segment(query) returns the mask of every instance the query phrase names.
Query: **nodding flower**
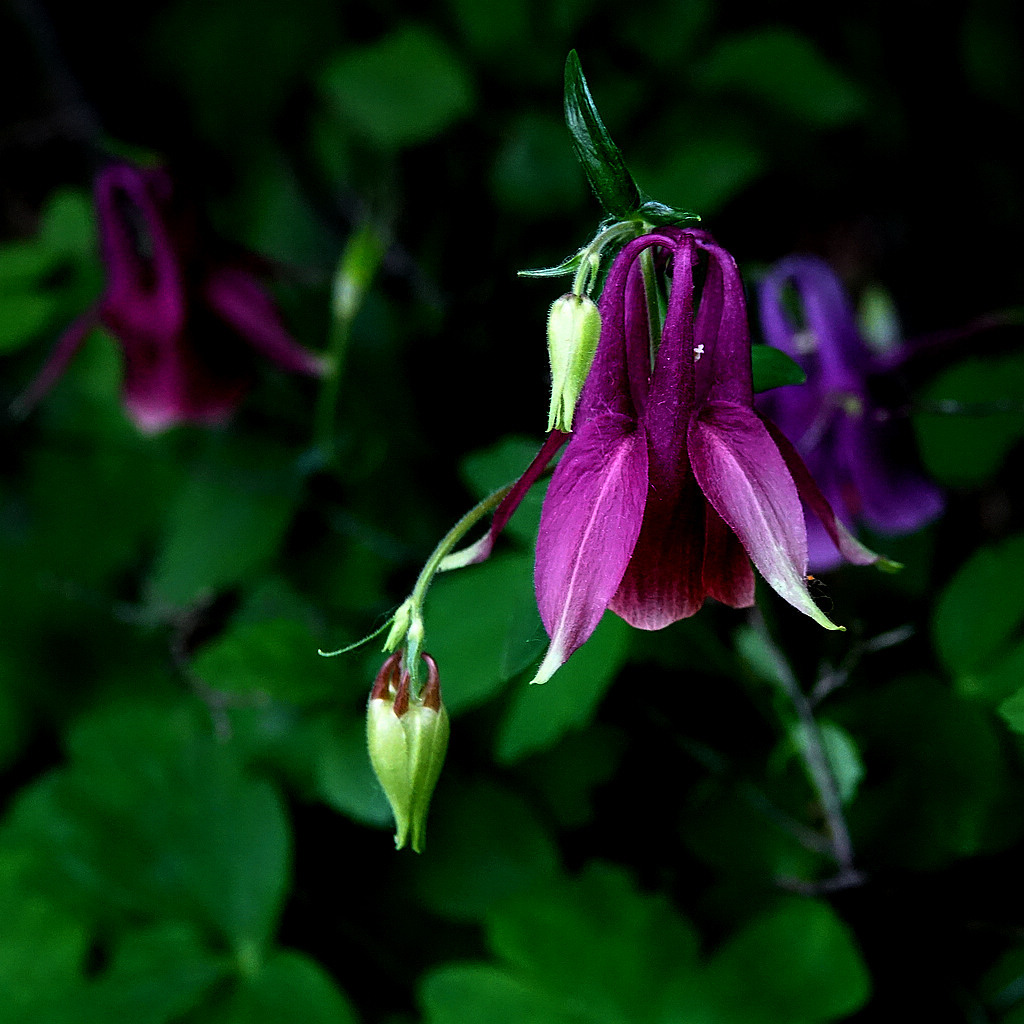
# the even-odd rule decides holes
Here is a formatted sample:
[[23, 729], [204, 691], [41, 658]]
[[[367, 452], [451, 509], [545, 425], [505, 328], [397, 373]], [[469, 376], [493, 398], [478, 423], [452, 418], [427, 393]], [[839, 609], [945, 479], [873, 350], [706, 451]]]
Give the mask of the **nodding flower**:
[[69, 325], [46, 364], [15, 405], [24, 414], [52, 388], [93, 328], [103, 325], [119, 342], [123, 363], [123, 400], [126, 413], [142, 432], [155, 433], [181, 423], [216, 424], [227, 419], [254, 380], [254, 353], [264, 356], [290, 372], [319, 376], [326, 367], [322, 358], [299, 345], [287, 331], [273, 300], [255, 272], [255, 259], [238, 256], [217, 257], [213, 243], [201, 229], [195, 213], [178, 201], [170, 175], [162, 168], [117, 161], [104, 166], [95, 179], [94, 194], [106, 284], [97, 302]]
[[[890, 371], [899, 361], [900, 351], [878, 354], [863, 337], [843, 285], [831, 267], [818, 257], [797, 254], [773, 264], [760, 283], [758, 293], [761, 326], [765, 341], [790, 355], [807, 372], [806, 384], [779, 388], [758, 397], [758, 407], [775, 422], [800, 453], [841, 521], [852, 530], [863, 523], [879, 534], [893, 536], [914, 532], [940, 515], [944, 506], [942, 491], [924, 477], [916, 465], [909, 422], [875, 400], [871, 386], [872, 378]], [[835, 567], [841, 560], [821, 525], [809, 517], [807, 523], [810, 566], [820, 571]], [[799, 320], [785, 303], [791, 288]]]
[[[794, 447], [778, 429], [754, 410], [749, 329], [742, 283], [735, 260], [704, 231], [663, 226], [628, 243], [612, 263], [600, 300], [601, 332], [594, 360], [576, 409], [572, 434], [547, 488], [536, 547], [535, 582], [538, 606], [551, 643], [533, 681], [544, 682], [589, 637], [608, 608], [636, 627], [656, 630], [698, 611], [709, 596], [734, 608], [754, 604], [754, 567], [787, 602], [827, 628], [837, 628], [818, 607], [807, 589], [808, 554], [803, 505], [815, 514], [838, 551], [850, 561], [865, 565], [879, 560], [844, 530]], [[493, 527], [480, 551], [485, 558], [497, 530], [567, 437], [555, 432], [496, 514]], [[650, 324], [643, 262], [650, 259], [666, 275], [668, 291], [664, 324]]]

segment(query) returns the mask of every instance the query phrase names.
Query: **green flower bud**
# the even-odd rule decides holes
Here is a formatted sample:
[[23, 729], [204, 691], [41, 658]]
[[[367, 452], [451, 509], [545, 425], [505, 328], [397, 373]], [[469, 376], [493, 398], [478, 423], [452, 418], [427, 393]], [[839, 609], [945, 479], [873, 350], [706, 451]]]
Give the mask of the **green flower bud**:
[[601, 319], [597, 305], [586, 296], [568, 293], [552, 303], [549, 315], [547, 333], [552, 382], [552, 389], [547, 430], [571, 431], [575, 407], [593, 361], [601, 330]]
[[409, 672], [401, 669], [402, 651], [397, 651], [388, 658], [377, 677], [370, 695], [367, 719], [367, 740], [371, 764], [390, 804], [396, 821], [395, 848], [402, 849], [410, 838], [414, 851], [421, 853], [424, 845], [426, 820], [430, 799], [439, 777], [445, 756], [449, 732], [448, 716], [440, 697], [439, 674], [433, 658], [426, 654], [421, 655], [429, 668], [427, 682], [418, 696], [411, 696]]

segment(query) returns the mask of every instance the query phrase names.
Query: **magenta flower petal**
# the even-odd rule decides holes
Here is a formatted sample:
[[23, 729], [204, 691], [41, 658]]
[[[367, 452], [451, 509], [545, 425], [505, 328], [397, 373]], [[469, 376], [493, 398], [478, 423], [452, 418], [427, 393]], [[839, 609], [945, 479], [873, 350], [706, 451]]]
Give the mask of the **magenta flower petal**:
[[641, 530], [621, 582], [610, 604], [610, 608], [635, 628], [657, 630], [697, 612], [705, 601], [704, 568], [706, 553], [703, 525], [706, 502], [691, 475], [687, 484], [674, 490], [674, 501], [660, 501], [653, 491], [649, 492]]
[[640, 531], [648, 489], [646, 436], [627, 417], [613, 413], [583, 423], [575, 432], [551, 480], [543, 508], [536, 550], [535, 582], [539, 611], [552, 642], [534, 680], [543, 682], [591, 635], [621, 582]]
[[900, 438], [888, 420], [880, 421], [875, 418], [879, 410], [869, 410], [860, 418], [844, 417], [837, 426], [837, 444], [847, 452], [846, 466], [853, 494], [857, 497], [858, 507], [852, 511], [874, 530], [885, 535], [897, 535], [914, 532], [939, 516], [944, 509], [944, 498], [939, 488], [924, 478], [915, 468], [911, 453], [906, 451], [910, 444], [910, 437]]
[[239, 267], [221, 266], [211, 271], [204, 284], [204, 294], [209, 307], [256, 349], [287, 371], [317, 376], [325, 373], [326, 365], [324, 358], [299, 345], [286, 329], [271, 298], [262, 286], [250, 273]]
[[[819, 502], [809, 509], [823, 522], [825, 531], [838, 542], [844, 556], [856, 562], [866, 561], [865, 548], [856, 554], [853, 539], [832, 520], [832, 511], [850, 529], [862, 521], [881, 534], [896, 535], [915, 531], [940, 514], [944, 504], [941, 492], [916, 469], [908, 423], [872, 402], [872, 377], [898, 363], [901, 351], [878, 358], [861, 335], [853, 309], [837, 275], [827, 263], [813, 256], [793, 255], [777, 263], [764, 278], [759, 289], [761, 322], [765, 340], [793, 356], [809, 376], [804, 386], [780, 388], [761, 397], [758, 404], [793, 444], [820, 484]], [[811, 566], [820, 571], [838, 564], [834, 551], [822, 549], [821, 534], [809, 520]], [[791, 289], [803, 318], [797, 321], [786, 306], [786, 289]], [[804, 498], [814, 479], [808, 474], [796, 480]], [[826, 513], [821, 503], [827, 498], [833, 508]]]
[[705, 519], [704, 562], [702, 568], [702, 580], [706, 596], [734, 608], [751, 607], [755, 602], [755, 578], [750, 558], [739, 539], [726, 524], [711, 505], [705, 501]]
[[119, 342], [124, 362], [123, 390], [125, 411], [143, 432], [155, 432], [185, 422], [213, 424], [222, 422], [232, 413], [253, 381], [254, 349], [291, 371], [317, 375], [323, 371], [323, 361], [297, 344], [287, 332], [270, 297], [253, 275], [239, 266], [237, 260], [218, 263], [215, 246], [194, 212], [176, 202], [172, 180], [162, 168], [150, 168], [115, 161], [98, 172], [94, 188], [100, 245], [106, 272], [105, 288], [94, 309], [73, 323], [58, 344], [54, 354], [18, 404], [23, 410], [37, 400], [63, 371], [89, 329], [99, 321]]
[[766, 581], [783, 599], [828, 628], [837, 628], [816, 606], [807, 588], [807, 541], [799, 493], [785, 462], [764, 424], [752, 410], [729, 402], [708, 403], [690, 425], [689, 448], [694, 474], [706, 498], [739, 540]]
[[92, 307], [73, 321], [64, 332], [46, 362], [31, 383], [12, 405], [11, 414], [20, 417], [26, 415], [39, 402], [58, 380], [91, 331], [99, 324], [99, 311], [97, 307]]
[[854, 564], [872, 564], [879, 561], [879, 556], [858, 542], [837, 517], [832, 507], [808, 470], [797, 450], [775, 425], [768, 421], [763, 421], [766, 428], [792, 477], [802, 502], [816, 517], [844, 558]]

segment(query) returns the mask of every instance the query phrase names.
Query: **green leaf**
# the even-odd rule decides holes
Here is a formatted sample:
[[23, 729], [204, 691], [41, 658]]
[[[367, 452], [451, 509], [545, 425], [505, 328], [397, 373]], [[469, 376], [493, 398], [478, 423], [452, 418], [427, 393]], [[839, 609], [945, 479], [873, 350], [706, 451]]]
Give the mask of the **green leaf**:
[[758, 393], [782, 386], [803, 384], [806, 380], [806, 373], [790, 356], [775, 347], [764, 344], [752, 344], [751, 355], [754, 392]]
[[[649, 192], [708, 214], [716, 212], [765, 172], [768, 161], [762, 147], [743, 134], [725, 132], [716, 124], [714, 134], [690, 136], [649, 156], [649, 163], [637, 164], [637, 172]], [[659, 222], [655, 218], [643, 214], [648, 221]], [[646, 207], [641, 207], [642, 215]]]
[[148, 597], [156, 605], [179, 609], [210, 596], [219, 590], [242, 582], [274, 554], [290, 521], [298, 497], [299, 477], [286, 452], [267, 446], [260, 448], [238, 442], [213, 450], [179, 492], [168, 511], [165, 529], [149, 580]]
[[38, 1020], [41, 1008], [52, 1002], [65, 999], [82, 983], [90, 941], [88, 929], [76, 915], [26, 884], [25, 866], [29, 858], [18, 851], [0, 848], [0, 954], [0, 1017], [11, 1024]]
[[806, 37], [788, 28], [763, 29], [724, 38], [710, 54], [699, 76], [700, 83], [710, 90], [741, 94], [759, 104], [771, 107], [813, 127], [824, 128], [841, 125], [863, 116], [868, 107], [863, 89], [824, 57]]
[[42, 217], [39, 240], [51, 253], [64, 257], [74, 257], [91, 263], [98, 262], [96, 219], [91, 197], [85, 193], [69, 189], [58, 189], [48, 198]]
[[631, 628], [619, 617], [608, 612], [602, 619], [591, 638], [559, 671], [556, 677], [542, 686], [519, 685], [512, 694], [497, 735], [496, 757], [499, 762], [509, 763], [554, 745], [569, 731], [580, 729], [590, 723], [602, 698], [628, 656]]
[[564, 126], [555, 119], [536, 113], [526, 113], [514, 120], [501, 134], [502, 142], [496, 154], [491, 175], [492, 190], [496, 200], [504, 207], [512, 211], [537, 216], [565, 213], [581, 205], [585, 192], [582, 175], [570, 148], [565, 145]]
[[46, 1016], [40, 1024], [109, 1024], [116, 1021], [130, 1021], [134, 1024], [170, 1024], [201, 1004], [214, 985], [229, 973], [231, 965], [227, 958], [206, 948], [196, 930], [184, 924], [163, 923], [148, 929], [130, 932], [121, 940], [109, 969], [90, 983], [73, 1001], [68, 1001], [54, 1017]]
[[391, 811], [369, 760], [364, 716], [343, 717], [332, 715], [315, 720], [307, 729], [299, 729], [295, 737], [296, 744], [301, 743], [312, 759], [313, 795], [335, 809], [357, 821], [375, 827], [389, 827], [393, 824]]
[[102, 922], [165, 919], [189, 922], [218, 934], [235, 951], [259, 950], [272, 936], [288, 880], [289, 830], [281, 797], [268, 782], [247, 777], [228, 745], [217, 742], [206, 719], [192, 704], [175, 707], [138, 705], [110, 706], [77, 722], [70, 736], [70, 764], [24, 790], [13, 814], [12, 837], [20, 847], [33, 851], [39, 872], [33, 883]]
[[870, 996], [870, 976], [848, 929], [827, 904], [813, 900], [789, 899], [748, 923], [719, 949], [708, 968], [713, 1000], [719, 1006], [710, 1019], [748, 1024], [772, 1024], [783, 1021], [825, 1021], [845, 1016], [859, 1009]]
[[1024, 535], [1018, 535], [995, 545], [980, 548], [959, 568], [940, 595], [933, 612], [932, 629], [936, 651], [953, 678], [960, 694], [993, 702], [1004, 699], [1020, 687], [1024, 668], [1024, 641], [1021, 636], [1024, 625], [1024, 580], [1020, 568], [1024, 563]]
[[940, 373], [923, 391], [917, 404], [921, 410], [913, 418], [921, 455], [928, 472], [940, 482], [959, 487], [976, 486], [996, 473], [1010, 451], [1024, 436], [1024, 355], [1016, 354], [968, 359]]
[[590, 92], [576, 50], [571, 50], [566, 60], [564, 105], [566, 122], [572, 137], [575, 152], [595, 195], [607, 213], [620, 219], [627, 219], [635, 215], [642, 202], [640, 190], [626, 166], [618, 148], [612, 140], [600, 117]]
[[997, 849], [1020, 833], [1020, 818], [1008, 782], [1004, 739], [990, 710], [964, 700], [947, 687], [928, 677], [913, 677], [886, 684], [858, 700], [849, 694], [842, 721], [856, 739], [867, 765], [884, 765], [884, 774], [867, 773], [848, 813], [856, 847], [868, 862], [931, 870], [954, 859]]
[[557, 874], [558, 851], [530, 805], [513, 791], [482, 779], [462, 783], [443, 773], [431, 806], [428, 846], [424, 855], [411, 863], [410, 872], [420, 902], [438, 916], [459, 921], [480, 920], [490, 909], [506, 898], [515, 897]]
[[440, 671], [442, 696], [449, 713], [454, 716], [484, 702], [539, 655], [541, 627], [534, 594], [532, 556], [525, 552], [496, 554], [486, 562], [443, 574], [431, 588], [426, 604], [427, 650], [436, 658]]
[[311, 703], [329, 697], [336, 689], [336, 668], [316, 653], [323, 642], [306, 623], [289, 617], [259, 622], [237, 624], [199, 651], [192, 661], [191, 671], [205, 684], [216, 690], [239, 694], [264, 695], [277, 700], [296, 703]]
[[[818, 726], [821, 745], [836, 783], [842, 804], [848, 804], [854, 797], [865, 773], [865, 768], [855, 741], [845, 729], [833, 722], [821, 721]], [[804, 723], [795, 722], [788, 733], [787, 744], [791, 753], [805, 752], [811, 740], [808, 728]]]
[[514, 974], [584, 1021], [636, 1021], [648, 1017], [643, 1008], [656, 1006], [668, 983], [697, 968], [698, 936], [690, 923], [677, 915], [665, 897], [639, 893], [632, 879], [619, 867], [592, 862], [578, 878], [560, 879], [500, 904], [486, 919], [489, 946]]
[[211, 1024], [358, 1024], [358, 1018], [351, 1004], [321, 965], [302, 952], [285, 949], [275, 951], [254, 975], [243, 977], [225, 1005], [207, 1018]]
[[34, 340], [54, 319], [62, 304], [58, 295], [42, 290], [0, 295], [0, 354], [10, 352]]
[[484, 963], [456, 963], [434, 968], [425, 973], [419, 983], [419, 1002], [424, 1012], [425, 1024], [580, 1024], [580, 1016], [573, 1011], [561, 1009], [554, 1000], [527, 983], [511, 975], [503, 968]]
[[322, 79], [322, 88], [331, 106], [346, 126], [359, 132], [369, 141], [384, 149], [396, 149], [423, 142], [441, 133], [472, 110], [475, 104], [473, 84], [466, 69], [441, 38], [429, 29], [413, 25], [404, 25], [371, 45], [342, 52], [328, 67]]

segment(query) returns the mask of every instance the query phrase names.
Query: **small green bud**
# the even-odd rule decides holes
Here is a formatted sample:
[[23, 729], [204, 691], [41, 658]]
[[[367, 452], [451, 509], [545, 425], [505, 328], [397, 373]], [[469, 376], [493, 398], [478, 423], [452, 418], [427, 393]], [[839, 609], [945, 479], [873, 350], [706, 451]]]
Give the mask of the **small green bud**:
[[396, 651], [384, 663], [371, 691], [367, 717], [367, 740], [371, 764], [390, 804], [396, 821], [395, 847], [401, 850], [409, 839], [415, 852], [422, 852], [425, 841], [425, 828], [430, 799], [441, 772], [449, 734], [448, 716], [440, 697], [439, 673], [433, 658], [426, 654], [421, 655], [428, 666], [428, 678], [419, 696], [411, 695], [409, 672], [401, 669], [402, 651]]
[[597, 305], [586, 296], [568, 292], [552, 304], [549, 315], [547, 333], [552, 382], [552, 390], [549, 411], [548, 430], [556, 429], [567, 432], [571, 430], [574, 410], [593, 361], [601, 330], [601, 319]]

